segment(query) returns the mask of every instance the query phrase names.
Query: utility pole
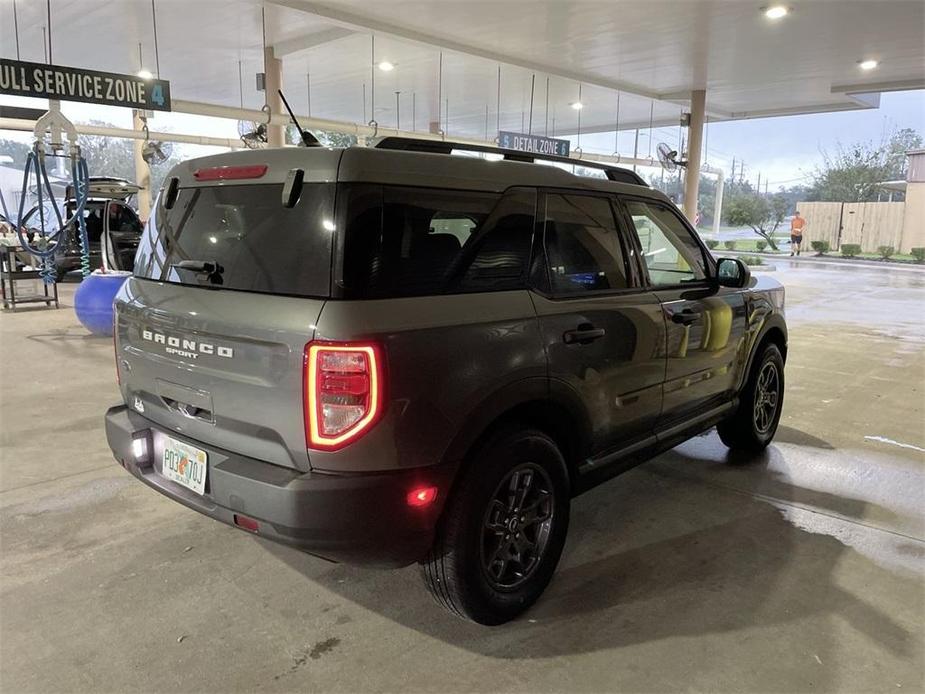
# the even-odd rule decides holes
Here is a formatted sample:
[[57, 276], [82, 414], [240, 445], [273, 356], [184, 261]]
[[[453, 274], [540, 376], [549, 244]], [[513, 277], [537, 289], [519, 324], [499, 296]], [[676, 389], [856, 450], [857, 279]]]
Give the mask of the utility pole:
[[[638, 127], [635, 131], [634, 148], [634, 155], [633, 153], [634, 160], [638, 158], [639, 132]], [[633, 170], [635, 173], [637, 166], [634, 162], [633, 166]]]
[[733, 185], [735, 182], [736, 160], [733, 156], [732, 165], [732, 170], [730, 178], [730, 181]]
[[759, 195], [761, 194], [761, 173], [759, 170], [758, 174], [756, 190]]

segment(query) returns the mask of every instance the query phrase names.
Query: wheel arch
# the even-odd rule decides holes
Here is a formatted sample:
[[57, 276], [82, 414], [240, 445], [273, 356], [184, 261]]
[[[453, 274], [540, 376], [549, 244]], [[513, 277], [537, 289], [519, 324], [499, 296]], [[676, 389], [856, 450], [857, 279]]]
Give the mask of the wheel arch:
[[739, 391], [743, 388], [751, 372], [756, 355], [759, 354], [764, 345], [770, 342], [778, 347], [786, 364], [788, 345], [788, 335], [786, 323], [780, 314], [775, 313], [770, 316], [757, 334], [750, 351], [746, 367], [743, 371], [739, 385]]
[[581, 461], [587, 457], [590, 438], [587, 415], [576, 394], [569, 393], [567, 387], [549, 383], [542, 379], [542, 390], [538, 389], [536, 384], [522, 384], [513, 392], [496, 393], [474, 409], [470, 419], [453, 440], [447, 450], [444, 460], [461, 460], [459, 475], [463, 474], [467, 466], [467, 461], [475, 451], [493, 436], [503, 429], [517, 427], [538, 429], [548, 435], [558, 446], [566, 462], [570, 481], [574, 485], [578, 477], [578, 467]]

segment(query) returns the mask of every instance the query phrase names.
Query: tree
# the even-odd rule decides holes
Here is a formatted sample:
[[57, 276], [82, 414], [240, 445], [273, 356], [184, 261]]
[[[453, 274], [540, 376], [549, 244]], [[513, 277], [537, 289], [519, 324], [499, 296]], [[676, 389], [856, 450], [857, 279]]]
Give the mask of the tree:
[[0, 157], [4, 156], [9, 156], [12, 160], [12, 164], [17, 167], [24, 166], [27, 154], [31, 151], [31, 147], [27, 144], [12, 140], [0, 139]]
[[328, 131], [314, 131], [315, 135], [323, 145], [331, 147], [349, 147], [357, 144], [357, 136], [338, 132]]
[[778, 250], [773, 234], [782, 222], [788, 211], [788, 202], [784, 196], [776, 195], [769, 198], [749, 191], [737, 191], [728, 197], [724, 205], [725, 216], [727, 223], [736, 226], [747, 226], [752, 228], [754, 232], [766, 240], [772, 250]]
[[907, 128], [895, 132], [876, 145], [869, 141], [846, 146], [839, 143], [834, 153], [822, 152], [823, 164], [813, 173], [813, 182], [808, 195], [808, 200], [844, 202], [863, 202], [876, 200], [881, 189], [879, 184], [885, 181], [904, 178], [906, 162], [905, 152], [922, 146], [922, 137], [914, 130]]
[[[134, 182], [136, 178], [134, 162], [134, 140], [97, 135], [78, 135], [78, 141], [82, 154], [86, 159], [91, 176], [107, 176], [121, 178]], [[151, 177], [150, 188], [153, 196], [159, 189], [164, 178], [171, 168], [182, 160], [175, 150], [164, 163], [150, 165]], [[113, 128], [110, 124], [98, 121], [91, 121], [90, 124]]]
[[[650, 174], [648, 180], [650, 186], [664, 193], [680, 207], [683, 203], [683, 173], [664, 171]], [[708, 227], [712, 224], [716, 189], [716, 181], [714, 177], [707, 175], [701, 175], [698, 190], [698, 209], [700, 216], [700, 227]]]
[[[357, 145], [357, 136], [333, 131], [314, 130], [310, 131], [319, 141], [322, 145], [327, 147], [344, 148]], [[293, 124], [289, 124], [286, 128], [285, 137], [287, 144], [300, 145], [302, 140], [297, 128]]]

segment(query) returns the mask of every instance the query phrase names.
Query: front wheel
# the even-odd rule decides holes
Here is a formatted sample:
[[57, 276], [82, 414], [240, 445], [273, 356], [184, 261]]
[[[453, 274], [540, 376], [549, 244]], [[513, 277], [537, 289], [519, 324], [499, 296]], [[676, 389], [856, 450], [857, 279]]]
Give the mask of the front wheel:
[[776, 432], [782, 411], [784, 391], [784, 362], [780, 351], [775, 343], [767, 343], [757, 355], [745, 387], [740, 395], [739, 406], [732, 416], [717, 426], [717, 430], [722, 441], [731, 449], [752, 452], [760, 452], [769, 444]]
[[533, 429], [497, 434], [477, 453], [449, 504], [430, 553], [423, 565], [424, 580], [437, 602], [464, 619], [487, 625], [495, 625], [509, 621], [530, 607], [539, 597], [551, 579], [563, 549], [569, 521], [570, 496], [568, 475], [563, 457], [555, 443], [544, 433]]

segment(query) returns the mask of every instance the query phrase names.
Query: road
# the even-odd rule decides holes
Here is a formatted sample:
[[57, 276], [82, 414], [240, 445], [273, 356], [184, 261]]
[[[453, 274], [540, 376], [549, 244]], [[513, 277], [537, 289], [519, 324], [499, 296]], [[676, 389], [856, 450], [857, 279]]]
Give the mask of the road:
[[330, 564], [227, 528], [167, 500], [138, 483], [113, 462], [102, 434], [101, 413], [117, 399], [110, 341], [86, 336], [69, 308], [2, 315], [0, 509], [0, 680], [3, 691], [343, 691], [770, 691], [923, 691], [925, 572], [925, 432], [922, 427], [925, 377], [925, 273], [916, 269], [831, 266], [780, 259], [773, 274], [785, 284], [791, 331], [785, 409], [779, 434], [765, 455], [748, 461], [730, 458], [712, 431], [576, 499], [569, 541], [558, 574], [539, 604], [515, 624], [489, 629], [463, 623], [431, 605], [414, 569], [377, 572]]

